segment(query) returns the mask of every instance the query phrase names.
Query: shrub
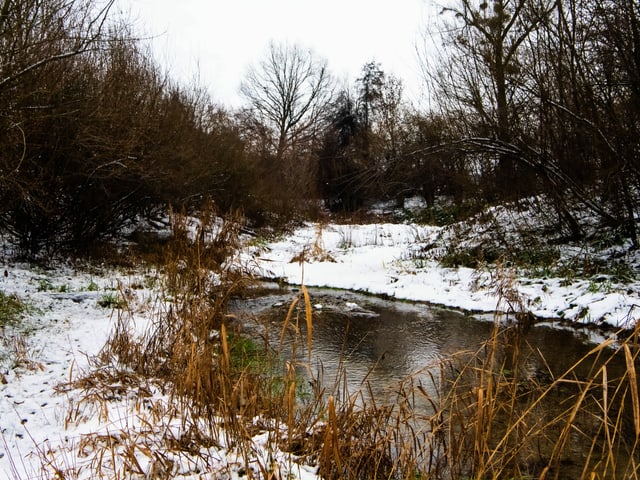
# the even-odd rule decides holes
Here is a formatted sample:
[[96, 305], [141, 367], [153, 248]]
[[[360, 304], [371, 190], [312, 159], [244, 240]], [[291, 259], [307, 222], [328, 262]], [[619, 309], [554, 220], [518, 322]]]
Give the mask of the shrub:
[[126, 302], [119, 294], [113, 293], [104, 293], [97, 302], [98, 305], [103, 308], [121, 309], [126, 307]]

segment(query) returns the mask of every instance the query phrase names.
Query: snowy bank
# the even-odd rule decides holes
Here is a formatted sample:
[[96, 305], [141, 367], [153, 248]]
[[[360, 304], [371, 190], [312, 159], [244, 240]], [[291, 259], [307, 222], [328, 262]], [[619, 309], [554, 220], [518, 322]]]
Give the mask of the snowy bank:
[[23, 265], [4, 265], [8, 275], [0, 277], [0, 292], [6, 296], [14, 295], [28, 306], [26, 314], [17, 325], [0, 325], [0, 478], [22, 480], [56, 478], [90, 479], [101, 478], [177, 478], [187, 480], [261, 478], [261, 468], [270, 468], [272, 463], [285, 479], [317, 480], [316, 467], [297, 464], [293, 455], [282, 452], [273, 443], [267, 427], [260, 429], [258, 425], [248, 453], [226, 444], [222, 425], [217, 445], [199, 446], [196, 450], [179, 447], [191, 420], [182, 417], [175, 404], [152, 380], [117, 378], [91, 388], [80, 389], [71, 382], [94, 370], [90, 359], [99, 354], [116, 323], [120, 310], [112, 308], [119, 302], [125, 302], [127, 314], [133, 319], [135, 331], [143, 332], [153, 319], [158, 299], [156, 272], [96, 270], [93, 274], [64, 267], [44, 269]]
[[[435, 242], [442, 239], [443, 228], [408, 224], [324, 225], [306, 224], [283, 239], [249, 249], [247, 262], [254, 265], [258, 274], [269, 279], [280, 279], [292, 284], [349, 289], [404, 300], [426, 302], [478, 312], [491, 312], [503, 310], [509, 306], [502, 304], [496, 289], [499, 278], [494, 267], [475, 269], [461, 267], [445, 268], [435, 258], [423, 253], [433, 250]], [[640, 314], [640, 282], [619, 284], [602, 275], [597, 279], [531, 278], [516, 270], [507, 268], [500, 275], [507, 275], [520, 295], [525, 308], [540, 318], [552, 318], [622, 327], [631, 326]]]

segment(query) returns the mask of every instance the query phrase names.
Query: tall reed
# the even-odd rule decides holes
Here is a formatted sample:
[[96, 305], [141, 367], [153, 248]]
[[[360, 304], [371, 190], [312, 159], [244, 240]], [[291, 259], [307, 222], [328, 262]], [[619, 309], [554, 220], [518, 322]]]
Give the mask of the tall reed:
[[[238, 233], [236, 222], [219, 223], [212, 213], [193, 229], [185, 216], [174, 216], [174, 238], [165, 251], [163, 300], [158, 302], [158, 313], [148, 330], [139, 338], [132, 334], [130, 311], [122, 309], [113, 333], [99, 360], [112, 368], [98, 368], [88, 384], [105, 404], [109, 395], [96, 393], [96, 384], [107, 390], [118, 375], [118, 385], [151, 379], [169, 394], [171, 406], [156, 414], [179, 416], [183, 424], [183, 437], [165, 447], [198, 452], [199, 445], [223, 445], [241, 453], [248, 471], [253, 453], [252, 436], [260, 429], [269, 430], [269, 448], [290, 452], [292, 459], [315, 466], [324, 479], [425, 479], [580, 478], [634, 479], [639, 477], [640, 399], [638, 388], [639, 325], [626, 337], [605, 340], [563, 371], [555, 371], [526, 340], [533, 319], [524, 308], [508, 273], [496, 271], [496, 289], [506, 314], [496, 317], [491, 336], [474, 351], [463, 351], [428, 365], [396, 384], [394, 401], [384, 403], [376, 398], [366, 378], [354, 392], [347, 386], [348, 366], [346, 360], [332, 383], [325, 382], [322, 367], [313, 365], [313, 318], [311, 294], [304, 286], [289, 306], [281, 327], [279, 345], [260, 353], [241, 348], [227, 309], [228, 299], [247, 284], [232, 256]], [[266, 459], [257, 465], [262, 478], [276, 478], [279, 467]], [[132, 443], [129, 450], [131, 469], [142, 472], [142, 466], [134, 465], [136, 446]], [[290, 345], [285, 355], [284, 340]], [[109, 451], [115, 459], [115, 446]]]

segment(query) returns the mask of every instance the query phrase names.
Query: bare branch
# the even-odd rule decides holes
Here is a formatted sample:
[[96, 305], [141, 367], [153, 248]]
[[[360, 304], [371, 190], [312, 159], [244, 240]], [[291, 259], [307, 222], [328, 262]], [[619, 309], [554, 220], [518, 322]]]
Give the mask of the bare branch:
[[272, 143], [277, 157], [281, 158], [292, 145], [295, 140], [302, 138], [312, 129], [319, 119], [332, 94], [332, 81], [326, 68], [326, 63], [315, 58], [311, 52], [306, 52], [298, 47], [271, 44], [267, 57], [258, 67], [250, 69], [241, 86], [241, 92], [249, 102], [254, 112], [273, 133]]

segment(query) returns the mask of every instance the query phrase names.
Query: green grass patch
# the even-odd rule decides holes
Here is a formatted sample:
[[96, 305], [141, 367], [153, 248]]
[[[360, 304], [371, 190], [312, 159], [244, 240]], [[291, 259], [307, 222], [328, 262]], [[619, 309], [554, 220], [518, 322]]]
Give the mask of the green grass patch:
[[[234, 378], [240, 375], [260, 376], [264, 381], [263, 387], [269, 390], [268, 394], [272, 396], [284, 395], [292, 380], [285, 377], [282, 372], [285, 370], [283, 357], [266, 345], [260, 344], [253, 339], [243, 335], [231, 333], [227, 335], [230, 357], [230, 372]], [[306, 378], [298, 373], [295, 378], [295, 398], [304, 402], [312, 399], [312, 391]]]
[[16, 325], [20, 319], [28, 310], [27, 304], [21, 300], [18, 296], [14, 294], [8, 295], [0, 291], [0, 326], [7, 326]]
[[98, 305], [103, 308], [122, 309], [126, 307], [126, 302], [119, 294], [111, 293], [106, 293], [100, 297], [100, 298], [97, 302]]
[[469, 248], [451, 247], [439, 258], [440, 264], [445, 267], [461, 267], [478, 268], [479, 266], [501, 262], [511, 267], [516, 267], [525, 269], [528, 275], [536, 278], [552, 276], [561, 254], [557, 248], [540, 246], [536, 246], [513, 249], [500, 248], [492, 245], [487, 246], [474, 246]]
[[254, 373], [264, 373], [269, 370], [273, 360], [273, 355], [270, 355], [266, 348], [260, 345], [252, 339], [242, 335], [234, 334], [229, 334], [227, 338], [230, 352], [230, 364], [232, 371], [238, 372], [248, 370]]
[[51, 281], [47, 279], [42, 279], [38, 281], [37, 291], [41, 292], [46, 291], [51, 291], [55, 288], [54, 287]]

